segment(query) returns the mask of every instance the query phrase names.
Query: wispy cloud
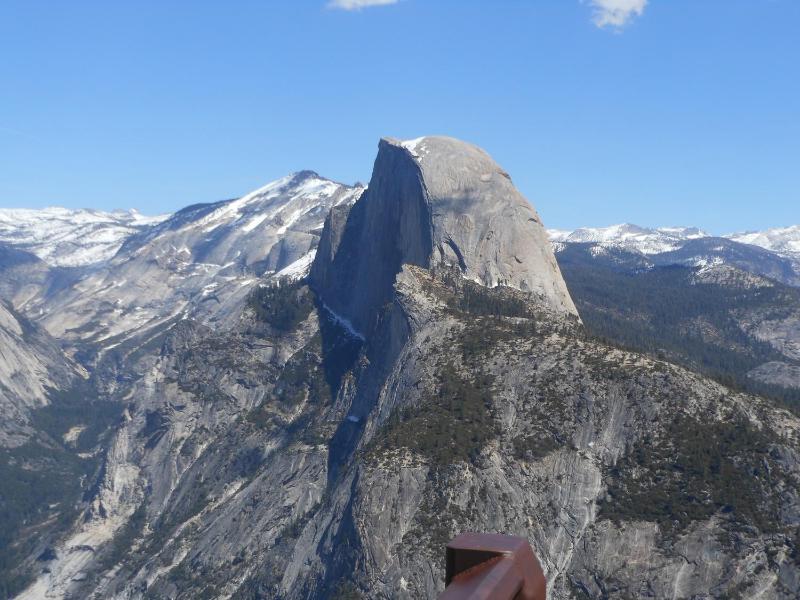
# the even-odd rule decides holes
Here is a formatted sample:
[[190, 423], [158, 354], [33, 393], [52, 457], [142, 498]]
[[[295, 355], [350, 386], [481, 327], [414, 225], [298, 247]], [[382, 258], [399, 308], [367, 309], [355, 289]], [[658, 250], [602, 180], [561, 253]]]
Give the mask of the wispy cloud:
[[603, 28], [608, 27], [617, 29], [621, 29], [630, 22], [634, 18], [642, 15], [647, 4], [648, 0], [589, 0], [594, 10], [593, 21], [598, 27]]
[[329, 8], [351, 11], [358, 10], [369, 7], [395, 4], [399, 0], [331, 0], [328, 4]]

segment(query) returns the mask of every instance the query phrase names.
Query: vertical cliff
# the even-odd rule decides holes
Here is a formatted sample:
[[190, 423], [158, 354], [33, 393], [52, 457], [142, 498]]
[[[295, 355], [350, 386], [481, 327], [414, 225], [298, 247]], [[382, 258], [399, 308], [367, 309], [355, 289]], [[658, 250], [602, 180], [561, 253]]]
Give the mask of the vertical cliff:
[[403, 263], [430, 269], [442, 266], [457, 268], [464, 277], [488, 287], [503, 285], [529, 293], [557, 312], [577, 314], [557, 265], [541, 221], [534, 209], [515, 188], [508, 175], [482, 150], [470, 144], [447, 137], [426, 137], [408, 142], [382, 138], [368, 189], [353, 206], [332, 212], [326, 223], [317, 257], [311, 271], [311, 281], [328, 305], [364, 332], [373, 326], [377, 310], [392, 298], [392, 287]]

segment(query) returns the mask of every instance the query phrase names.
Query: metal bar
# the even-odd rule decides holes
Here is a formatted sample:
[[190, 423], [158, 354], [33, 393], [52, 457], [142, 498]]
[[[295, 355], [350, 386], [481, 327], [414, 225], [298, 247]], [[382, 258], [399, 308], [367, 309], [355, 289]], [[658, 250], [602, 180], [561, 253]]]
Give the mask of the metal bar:
[[494, 534], [464, 533], [453, 539], [448, 545], [446, 551], [446, 590], [439, 596], [439, 600], [546, 600], [546, 581], [539, 562], [527, 540], [520, 537]]

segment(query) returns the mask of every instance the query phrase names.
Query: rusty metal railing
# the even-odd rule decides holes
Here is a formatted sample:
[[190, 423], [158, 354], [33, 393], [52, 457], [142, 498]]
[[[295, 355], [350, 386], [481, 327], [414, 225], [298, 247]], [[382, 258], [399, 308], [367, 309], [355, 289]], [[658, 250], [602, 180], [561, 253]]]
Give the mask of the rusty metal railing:
[[446, 590], [439, 596], [439, 600], [546, 600], [546, 581], [540, 564], [527, 540], [520, 537], [495, 534], [464, 533], [453, 539], [446, 547]]

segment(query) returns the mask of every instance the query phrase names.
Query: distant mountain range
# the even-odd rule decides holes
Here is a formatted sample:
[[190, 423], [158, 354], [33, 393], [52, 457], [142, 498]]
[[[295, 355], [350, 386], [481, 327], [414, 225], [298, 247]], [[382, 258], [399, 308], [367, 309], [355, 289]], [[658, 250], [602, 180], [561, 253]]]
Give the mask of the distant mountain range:
[[549, 229], [548, 233], [552, 242], [583, 243], [594, 243], [611, 245], [641, 252], [645, 254], [655, 254], [675, 250], [689, 240], [710, 237], [707, 233], [696, 227], [669, 227], [650, 229], [631, 224], [620, 224], [606, 227], [592, 228], [580, 228], [573, 230], [565, 230]]
[[800, 288], [779, 283], [778, 278], [757, 274], [776, 266], [776, 256], [766, 250], [712, 237], [717, 254], [714, 260], [698, 264], [709, 239], [696, 239], [677, 250], [647, 257], [638, 252], [610, 246], [605, 247], [589, 243], [564, 243], [556, 258], [586, 327], [592, 334], [636, 350], [661, 356], [752, 392], [771, 395], [800, 409]]
[[166, 219], [168, 215], [148, 217], [135, 210], [106, 212], [88, 209], [69, 209], [56, 207], [41, 209], [0, 209], [0, 241], [30, 252], [51, 265], [68, 267], [88, 265], [110, 259], [119, 249], [126, 238]]
[[[130, 236], [141, 233], [163, 231], [158, 225], [167, 221], [166, 227], [174, 228], [175, 222], [198, 210], [209, 211], [208, 223], [225, 221], [226, 226], [249, 232], [269, 217], [261, 211], [261, 204], [253, 202], [294, 178], [306, 179], [305, 187], [296, 192], [305, 198], [297, 213], [273, 215], [285, 220], [287, 229], [319, 199], [332, 193], [337, 184], [307, 171], [276, 181], [237, 200], [188, 207], [174, 214], [146, 216], [134, 209], [110, 211], [53, 207], [41, 209], [0, 209], [0, 242], [31, 253], [51, 266], [64, 267], [85, 266], [111, 260]], [[696, 240], [724, 239], [741, 244], [759, 247], [791, 261], [796, 267], [800, 267], [800, 225], [714, 236], [697, 227], [665, 227], [651, 228], [625, 223], [603, 227], [583, 227], [572, 230], [548, 229], [547, 233], [558, 251], [558, 243], [588, 243], [640, 252], [646, 255], [664, 254], [684, 248], [688, 242]], [[279, 226], [275, 229], [278, 235], [282, 233]], [[254, 215], [248, 223], [247, 214]]]
[[594, 228], [586, 227], [570, 230], [548, 229], [548, 234], [553, 242], [588, 243], [602, 243], [639, 251], [645, 254], [656, 254], [676, 250], [690, 240], [719, 237], [743, 244], [758, 246], [795, 260], [800, 260], [800, 225], [756, 231], [741, 232], [717, 236], [712, 235], [697, 227], [671, 227], [649, 228], [627, 223]]
[[713, 236], [696, 227], [677, 227], [647, 228], [629, 224], [622, 224], [599, 228], [582, 228], [570, 231], [551, 229], [547, 231], [557, 253], [563, 251], [567, 244], [585, 244], [591, 246], [594, 254], [607, 253], [611, 250], [622, 250], [640, 255], [642, 267], [673, 264], [687, 266], [731, 265], [751, 273], [772, 278], [789, 285], [800, 286], [800, 225], [762, 231]]

